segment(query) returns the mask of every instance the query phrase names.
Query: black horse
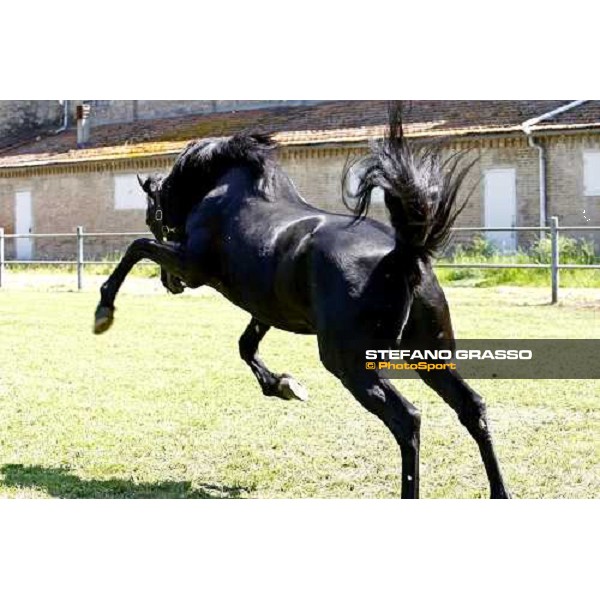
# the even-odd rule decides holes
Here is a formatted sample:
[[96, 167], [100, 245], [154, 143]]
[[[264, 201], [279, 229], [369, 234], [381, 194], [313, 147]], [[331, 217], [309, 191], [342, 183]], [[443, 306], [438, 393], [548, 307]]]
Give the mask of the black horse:
[[[332, 214], [308, 205], [272, 158], [274, 145], [268, 136], [257, 134], [203, 140], [189, 144], [165, 179], [151, 178], [142, 183], [148, 197], [147, 221], [157, 239], [136, 239], [102, 288], [95, 319], [95, 333], [102, 333], [112, 325], [115, 295], [132, 267], [144, 257], [161, 265], [163, 283], [176, 294], [183, 290], [182, 281], [192, 289], [207, 284], [253, 316], [239, 343], [240, 354], [254, 373], [265, 395], [304, 399], [307, 393], [291, 376], [272, 373], [258, 357], [258, 345], [271, 326], [299, 334], [316, 334], [322, 363], [362, 405], [385, 423], [400, 446], [402, 465], [402, 498], [418, 498], [419, 489], [420, 414], [417, 409], [375, 370], [365, 370], [365, 349], [427, 342], [427, 348], [452, 349], [454, 340], [447, 303], [430, 265], [430, 258], [445, 240], [458, 212], [457, 193], [468, 168], [459, 167], [459, 157], [443, 162], [438, 152], [426, 146], [412, 148], [404, 137], [398, 109], [390, 110], [389, 135], [359, 164], [360, 182], [357, 194], [357, 217]], [[418, 371], [424, 382], [437, 392], [453, 409], [478, 444], [494, 498], [508, 498], [490, 434], [484, 402], [454, 370]], [[365, 217], [373, 188], [382, 187], [392, 227]]]

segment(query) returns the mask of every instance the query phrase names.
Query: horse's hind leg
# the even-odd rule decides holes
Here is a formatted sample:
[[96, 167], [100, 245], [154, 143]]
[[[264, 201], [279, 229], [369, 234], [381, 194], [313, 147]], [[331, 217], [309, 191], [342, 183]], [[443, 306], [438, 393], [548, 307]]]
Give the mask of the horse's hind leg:
[[436, 370], [431, 372], [419, 371], [421, 377], [425, 383], [439, 394], [456, 412], [460, 421], [467, 429], [478, 445], [489, 481], [492, 498], [502, 499], [511, 498], [505, 485], [495, 451], [487, 418], [485, 404], [481, 397], [468, 385], [456, 371], [448, 370]]
[[324, 345], [320, 343], [320, 355], [324, 366], [337, 377], [363, 407], [381, 419], [391, 432], [400, 448], [402, 464], [401, 498], [406, 499], [415, 499], [419, 497], [419, 469], [420, 425], [421, 419], [419, 411], [401, 394], [392, 385], [389, 380], [381, 378], [377, 372], [365, 370], [364, 351], [351, 352], [341, 344], [334, 349], [330, 344]]
[[253, 317], [239, 341], [239, 348], [241, 357], [250, 367], [260, 385], [264, 395], [277, 397], [285, 399], [297, 399], [303, 401], [308, 400], [308, 393], [304, 387], [288, 374], [277, 375], [269, 370], [258, 355], [258, 345], [270, 328]]
[[[361, 404], [365, 408], [380, 418], [393, 435], [400, 448], [402, 465], [402, 471], [401, 498], [406, 499], [415, 499], [419, 497], [419, 470], [420, 426], [421, 418], [418, 410], [386, 380], [375, 374], [364, 375], [358, 374], [353, 374], [345, 376], [342, 381], [345, 386]], [[355, 365], [355, 369], [360, 368]]]
[[[424, 382], [441, 396], [444, 401], [455, 410], [461, 422], [467, 429], [478, 445], [489, 481], [492, 498], [510, 498], [504, 482], [494, 448], [486, 414], [485, 404], [480, 396], [472, 389], [467, 384], [456, 371], [450, 370], [419, 371], [418, 372]], [[414, 300], [407, 325], [403, 333], [402, 342], [406, 348], [423, 344], [425, 348], [452, 350], [455, 344], [449, 309], [443, 291], [431, 271]]]

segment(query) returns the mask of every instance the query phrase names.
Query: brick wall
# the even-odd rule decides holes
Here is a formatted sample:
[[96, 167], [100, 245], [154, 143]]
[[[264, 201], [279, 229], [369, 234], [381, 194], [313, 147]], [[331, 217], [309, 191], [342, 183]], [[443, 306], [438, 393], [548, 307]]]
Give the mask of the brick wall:
[[[561, 226], [596, 226], [600, 225], [600, 196], [585, 196], [584, 189], [583, 155], [586, 150], [600, 151], [600, 135], [584, 135], [582, 136], [560, 136], [553, 139], [549, 145], [547, 174], [547, 180], [549, 203], [548, 216], [558, 216]], [[600, 236], [599, 232], [587, 234], [580, 232], [565, 231], [562, 235], [588, 239], [594, 241], [598, 252], [600, 252]]]
[[[456, 226], [465, 227], [480, 227], [484, 225], [484, 192], [483, 177], [486, 169], [512, 167], [516, 169], [517, 205], [517, 225], [537, 226], [539, 221], [539, 186], [537, 170], [537, 151], [528, 147], [525, 142], [517, 141], [508, 143], [502, 139], [484, 143], [454, 144], [444, 152], [444, 157], [470, 147], [470, 151], [463, 159], [465, 164], [473, 160], [478, 159], [465, 180], [460, 202], [465, 200], [468, 192], [472, 192], [466, 207], [457, 220]], [[334, 212], [347, 212], [341, 200], [341, 176], [348, 156], [356, 156], [366, 151], [358, 148], [352, 149], [341, 148], [337, 149], [292, 149], [283, 151], [281, 161], [302, 195], [311, 202], [321, 207]], [[372, 205], [370, 216], [388, 222], [387, 214], [383, 203]], [[454, 234], [452, 242], [464, 244], [471, 242], [475, 234], [465, 232]], [[532, 235], [522, 233], [518, 242], [526, 245]]]
[[348, 213], [342, 202], [341, 185], [341, 180], [344, 167], [349, 157], [357, 157], [365, 151], [358, 148], [350, 149], [343, 148], [323, 149], [306, 149], [283, 149], [280, 153], [280, 159], [282, 166], [294, 183], [301, 195], [309, 202], [323, 209], [333, 212]]
[[548, 174], [549, 214], [558, 216], [564, 225], [585, 225], [584, 213], [595, 225], [600, 224], [600, 196], [584, 196], [583, 155], [585, 150], [600, 151], [600, 135], [594, 136], [562, 136], [553, 140], [549, 146]]
[[[493, 169], [514, 168], [516, 177], [516, 219], [515, 226], [539, 226], [539, 191], [538, 158], [537, 150], [528, 146], [523, 137], [513, 139], [499, 139], [480, 141], [477, 148], [465, 156], [465, 161], [478, 159], [466, 180], [463, 191], [473, 191], [467, 207], [456, 222], [456, 227], [480, 227], [485, 225], [485, 172]], [[538, 233], [519, 232], [516, 237], [517, 246], [527, 247], [538, 239]], [[485, 237], [485, 233], [457, 232], [453, 239], [455, 243], [469, 244], [476, 237]], [[463, 146], [469, 146], [466, 142]]]
[[[106, 163], [97, 167], [73, 168], [68, 172], [41, 168], [18, 177], [0, 173], [0, 224], [9, 233], [14, 230], [14, 213], [15, 193], [20, 190], [30, 190], [32, 194], [34, 232], [74, 232], [77, 225], [83, 225], [87, 231], [145, 231], [144, 210], [114, 210], [114, 177], [116, 173], [167, 172], [173, 159], [154, 159], [123, 163]], [[483, 226], [483, 174], [487, 168], [515, 167], [518, 215], [517, 225], [539, 225], [538, 155], [536, 150], [527, 146], [524, 139], [469, 142], [475, 148], [466, 159], [478, 157], [478, 161], [465, 182], [464, 191], [474, 189], [469, 204], [457, 222], [458, 226]], [[583, 196], [583, 149], [600, 149], [600, 135], [547, 138], [549, 216], [557, 214], [565, 225], [600, 225], [600, 198]], [[279, 157], [282, 164], [305, 199], [317, 206], [335, 212], [348, 213], [341, 201], [341, 175], [349, 154], [357, 154], [365, 150], [358, 148], [281, 148]], [[74, 258], [74, 240], [60, 242], [36, 241], [35, 251], [38, 258]], [[102, 258], [125, 247], [127, 240], [104, 238], [86, 241], [87, 257]], [[371, 216], [386, 220], [384, 206], [374, 206]], [[454, 240], [463, 243], [472, 240], [473, 234], [463, 234]], [[524, 246], [534, 238], [530, 235], [521, 235], [518, 243]], [[590, 221], [586, 221], [583, 214], [584, 208]], [[462, 145], [455, 145], [451, 150], [461, 149]]]
[[[74, 233], [80, 224], [88, 232], [139, 232], [148, 230], [145, 224], [145, 211], [137, 209], [115, 210], [114, 174], [131, 173], [168, 172], [171, 162], [163, 159], [134, 164], [124, 164], [115, 169], [110, 168], [102, 171], [75, 171], [69, 173], [41, 174], [31, 177], [0, 179], [0, 226], [4, 227], [6, 233], [14, 233], [15, 221], [15, 192], [27, 190], [32, 193], [33, 233]], [[39, 259], [75, 259], [75, 240], [69, 238], [60, 240], [34, 239], [34, 258]], [[124, 249], [131, 239], [103, 237], [85, 239], [86, 259], [102, 259]], [[14, 244], [7, 241], [7, 258], [14, 258]]]

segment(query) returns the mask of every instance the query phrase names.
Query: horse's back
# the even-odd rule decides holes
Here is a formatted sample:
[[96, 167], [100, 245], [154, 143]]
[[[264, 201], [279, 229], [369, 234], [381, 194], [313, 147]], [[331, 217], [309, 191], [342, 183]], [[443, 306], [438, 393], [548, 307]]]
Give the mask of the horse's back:
[[[268, 194], [258, 194], [242, 171], [231, 171], [201, 202], [188, 222], [201, 238], [211, 237], [213, 269], [218, 276], [210, 283], [234, 303], [269, 325], [301, 333], [313, 333], [325, 328], [346, 332], [358, 325], [373, 332], [382, 327], [390, 334], [399, 333], [411, 294], [407, 287], [396, 252], [396, 241], [391, 227], [371, 219], [355, 221], [352, 216], [325, 212], [303, 201], [289, 180], [279, 176]], [[429, 297], [436, 296], [430, 289]]]

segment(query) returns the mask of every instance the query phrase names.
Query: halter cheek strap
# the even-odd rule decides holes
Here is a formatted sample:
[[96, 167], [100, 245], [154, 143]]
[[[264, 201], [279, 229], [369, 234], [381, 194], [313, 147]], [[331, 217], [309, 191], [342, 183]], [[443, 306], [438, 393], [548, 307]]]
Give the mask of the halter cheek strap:
[[[176, 228], [174, 227], [170, 227], [166, 225], [162, 225], [162, 232], [164, 236], [167, 236], [168, 234], [176, 232]], [[162, 222], [163, 218], [163, 212], [161, 208], [157, 208], [154, 215], [155, 221], [159, 223]]]

